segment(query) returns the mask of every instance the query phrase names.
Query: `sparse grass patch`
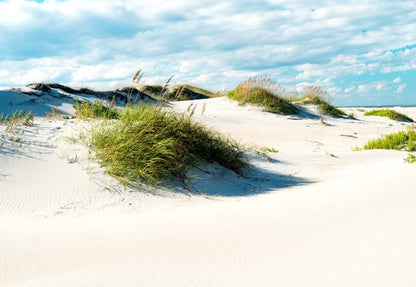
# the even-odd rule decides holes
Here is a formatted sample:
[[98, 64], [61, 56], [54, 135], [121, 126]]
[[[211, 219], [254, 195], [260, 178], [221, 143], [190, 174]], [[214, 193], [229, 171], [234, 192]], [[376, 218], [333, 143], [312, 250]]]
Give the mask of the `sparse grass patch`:
[[378, 116], [387, 117], [393, 120], [407, 122], [413, 122], [413, 119], [404, 114], [396, 112], [396, 111], [389, 109], [383, 109], [379, 110], [374, 110], [364, 113], [365, 116]]
[[257, 76], [255, 77], [251, 77], [238, 85], [236, 89], [228, 92], [227, 97], [233, 100], [235, 100], [242, 104], [246, 103], [264, 106], [266, 111], [282, 114], [296, 114], [300, 112], [297, 107], [284, 98], [286, 94], [286, 89], [275, 82], [266, 76]]
[[261, 151], [268, 152], [272, 152], [276, 153], [280, 151], [279, 150], [274, 148], [267, 147], [263, 147], [262, 149], [261, 147]]
[[145, 104], [140, 104], [119, 110], [119, 120], [102, 122], [92, 128], [89, 145], [101, 159], [108, 173], [118, 178], [126, 184], [132, 185], [140, 179], [150, 184], [158, 184], [169, 178], [175, 178], [181, 180], [185, 185], [189, 179], [188, 174], [191, 168], [202, 162], [216, 162], [242, 175], [243, 168], [248, 165], [248, 159], [241, 149], [245, 148], [238, 143], [197, 123], [193, 122], [189, 116], [165, 110], [160, 106]]
[[410, 152], [406, 158], [404, 158], [404, 161], [410, 164], [415, 163], [416, 161], [416, 156], [414, 154], [410, 154]]
[[3, 147], [5, 142], [9, 142], [16, 146], [22, 147], [24, 145], [30, 146], [31, 142], [30, 140], [27, 140], [22, 136], [25, 130], [17, 125], [32, 126], [34, 125], [34, 115], [31, 111], [27, 112], [23, 110], [18, 110], [10, 114], [0, 114], [0, 124], [6, 124], [5, 133], [0, 135], [0, 142], [1, 140], [0, 146]]
[[7, 114], [5, 116], [2, 112], [2, 114], [0, 114], [0, 123], [2, 123], [6, 124], [10, 126], [13, 126], [17, 124], [20, 124], [28, 126], [33, 126], [34, 122], [33, 123], [34, 118], [34, 114], [30, 111], [29, 112], [22, 110], [16, 110], [18, 111], [14, 111], [11, 115]]
[[373, 149], [392, 149], [397, 150], [416, 151], [416, 131], [412, 130], [408, 130], [406, 131], [399, 131], [398, 133], [390, 134], [378, 139], [370, 140], [366, 145], [362, 148], [366, 150]]

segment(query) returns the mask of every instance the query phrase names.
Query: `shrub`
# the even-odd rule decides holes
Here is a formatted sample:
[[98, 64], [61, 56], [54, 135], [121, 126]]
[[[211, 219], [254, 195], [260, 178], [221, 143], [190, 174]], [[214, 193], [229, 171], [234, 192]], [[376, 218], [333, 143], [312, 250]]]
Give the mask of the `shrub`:
[[145, 104], [125, 108], [119, 111], [119, 120], [103, 123], [92, 128], [90, 147], [96, 151], [108, 173], [119, 178], [123, 183], [132, 184], [138, 180], [143, 180], [151, 184], [156, 184], [168, 178], [176, 178], [185, 183], [188, 179], [188, 173], [191, 167], [203, 162], [211, 163], [216, 162], [229, 169], [241, 174], [244, 167], [248, 165], [248, 160], [242, 150], [242, 146], [236, 142], [208, 129], [197, 123], [192, 122], [189, 116], [177, 114], [172, 111], [164, 111], [161, 106]]
[[266, 111], [282, 114], [296, 114], [300, 112], [297, 107], [284, 98], [287, 90], [266, 76], [257, 76], [255, 77], [251, 77], [247, 80], [239, 84], [237, 88], [227, 94], [228, 98], [238, 101], [241, 104], [247, 103], [264, 106]]
[[378, 116], [387, 117], [394, 120], [398, 121], [409, 122], [413, 122], [413, 120], [407, 116], [403, 114], [397, 112], [393, 110], [387, 109], [382, 109], [380, 110], [373, 110], [365, 113], [364, 115], [367, 116]]

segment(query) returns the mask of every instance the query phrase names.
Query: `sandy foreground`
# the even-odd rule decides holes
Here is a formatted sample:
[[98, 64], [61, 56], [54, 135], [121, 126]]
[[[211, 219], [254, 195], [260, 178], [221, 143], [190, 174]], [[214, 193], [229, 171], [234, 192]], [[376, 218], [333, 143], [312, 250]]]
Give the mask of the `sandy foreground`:
[[[19, 133], [7, 131], [5, 125], [0, 125], [0, 213], [0, 286], [397, 286], [414, 286], [416, 279], [414, 269], [416, 262], [416, 196], [415, 179], [416, 165], [404, 163], [407, 152], [391, 151], [351, 151], [356, 146], [361, 147], [368, 139], [405, 129], [406, 124], [379, 117], [363, 117], [364, 109], [350, 108], [344, 110], [355, 113], [357, 120], [323, 117], [325, 125], [318, 120], [321, 116], [314, 107], [307, 107], [303, 117], [277, 115], [263, 112], [259, 107], [241, 106], [224, 98], [173, 103], [171, 108], [184, 113], [191, 104], [196, 105], [194, 119], [246, 143], [280, 150], [268, 153], [269, 160], [250, 153], [253, 166], [244, 179], [216, 165], [195, 169], [191, 188], [198, 193], [191, 195], [178, 186], [173, 186], [139, 192], [127, 189], [105, 174], [99, 164], [83, 145], [71, 143], [70, 138], [85, 130], [87, 125], [77, 120], [53, 120], [37, 116], [33, 127], [19, 127]], [[31, 100], [25, 95], [9, 91], [0, 91], [0, 113], [18, 107], [35, 110], [41, 116], [54, 105], [62, 112], [72, 113], [69, 99], [47, 98]], [[394, 108], [415, 119], [416, 108]]]

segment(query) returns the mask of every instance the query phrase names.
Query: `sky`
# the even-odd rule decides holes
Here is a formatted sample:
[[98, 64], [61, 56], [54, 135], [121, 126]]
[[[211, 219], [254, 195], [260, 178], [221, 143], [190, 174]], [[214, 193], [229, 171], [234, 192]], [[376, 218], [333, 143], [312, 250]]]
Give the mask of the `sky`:
[[78, 87], [83, 86], [106, 90], [128, 85], [137, 70], [141, 69], [144, 74], [142, 84], [162, 84], [173, 74], [174, 83], [186, 83], [217, 91], [230, 91], [250, 76], [266, 75], [283, 86], [301, 91], [304, 86], [310, 84], [318, 85], [330, 92], [333, 98], [333, 104], [342, 106], [361, 105], [416, 105], [416, 1], [384, 1], [362, 0], [358, 1], [280, 0], [255, 1], [205, 0], [155, 0], [151, 1], [131, 0], [46, 0], [42, 1], [0, 0], [0, 87], [17, 87], [36, 82], [55, 82]]

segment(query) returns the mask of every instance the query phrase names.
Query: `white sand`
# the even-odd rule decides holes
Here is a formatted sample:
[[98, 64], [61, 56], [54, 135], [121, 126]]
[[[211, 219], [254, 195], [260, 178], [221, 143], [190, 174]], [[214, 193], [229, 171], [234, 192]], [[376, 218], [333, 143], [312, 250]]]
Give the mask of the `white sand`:
[[[63, 139], [82, 129], [82, 124], [75, 120], [58, 121], [36, 118], [34, 127], [23, 127], [22, 146], [10, 141], [11, 135], [0, 125], [0, 142], [5, 141], [0, 151], [0, 286], [412, 286], [416, 280], [414, 269], [416, 261], [416, 191], [413, 178], [416, 167], [403, 161], [407, 153], [395, 151], [351, 151], [353, 147], [363, 145], [368, 139], [404, 129], [405, 124], [379, 117], [364, 117], [362, 112], [352, 109], [358, 120], [323, 118], [327, 125], [322, 125], [317, 115], [302, 119], [265, 113], [259, 108], [239, 105], [224, 98], [195, 101], [198, 105], [193, 118], [245, 142], [278, 149], [279, 153], [270, 153], [272, 161], [250, 154], [254, 167], [244, 179], [215, 165], [195, 172], [198, 177], [191, 185], [193, 189], [203, 191], [201, 195], [190, 195], [177, 188], [161, 191], [131, 192], [106, 175], [96, 162], [88, 159], [88, 151], [82, 146]], [[26, 97], [0, 91], [0, 113], [7, 108], [22, 103], [30, 107]], [[416, 118], [416, 108], [396, 108], [411, 117]], [[185, 111], [190, 102], [174, 103], [175, 110]], [[57, 103], [62, 111], [71, 112], [70, 102]], [[34, 110], [49, 109], [46, 101], [43, 106], [32, 102]], [[201, 109], [205, 103], [205, 110], [202, 116]], [[310, 113], [317, 112], [309, 106]]]

